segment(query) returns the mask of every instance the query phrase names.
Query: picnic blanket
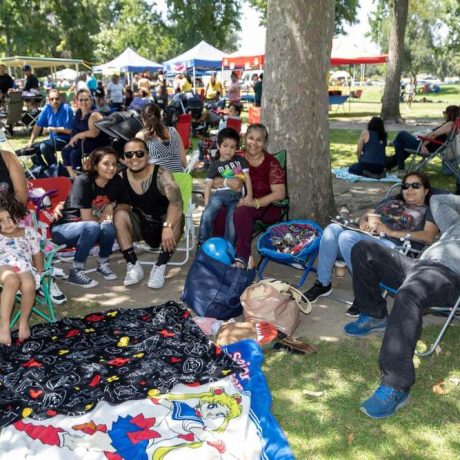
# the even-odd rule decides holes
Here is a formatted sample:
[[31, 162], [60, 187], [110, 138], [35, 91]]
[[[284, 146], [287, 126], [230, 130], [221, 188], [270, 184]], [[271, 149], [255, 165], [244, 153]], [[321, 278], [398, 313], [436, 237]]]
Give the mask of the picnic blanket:
[[385, 178], [375, 179], [363, 176], [352, 174], [348, 172], [348, 167], [341, 167], [337, 168], [332, 168], [332, 173], [334, 173], [338, 179], [346, 180], [351, 182], [362, 181], [367, 181], [376, 182], [374, 181], [383, 182], [399, 182], [402, 180], [395, 174], [387, 174]]
[[[294, 458], [284, 435], [270, 411], [271, 396], [261, 369], [263, 357], [262, 351], [254, 341], [246, 340], [220, 349], [209, 342], [190, 318], [187, 311], [173, 301], [161, 306], [135, 310], [117, 310], [93, 314], [106, 318], [95, 322], [105, 321], [110, 324], [116, 318], [119, 329], [112, 328], [103, 335], [108, 347], [118, 348], [108, 341], [114, 333], [118, 344], [122, 338], [129, 337], [129, 343], [121, 342], [128, 349], [133, 345], [135, 354], [156, 355], [166, 375], [138, 376], [139, 367], [119, 361], [109, 366], [123, 382], [110, 380], [111, 372], [103, 372], [107, 362], [98, 347], [92, 367], [87, 358], [83, 366], [94, 369], [103, 378], [89, 381], [103, 388], [103, 400], [88, 402], [82, 408], [77, 400], [77, 415], [57, 404], [46, 411], [38, 405], [30, 406], [30, 399], [12, 424], [3, 428], [0, 434], [0, 459], [23, 458], [46, 459], [107, 459], [111, 460], [238, 459], [242, 460], [273, 459], [290, 460]], [[177, 355], [177, 349], [173, 343], [165, 365], [162, 355], [170, 348], [161, 340], [174, 341], [163, 333], [158, 339], [159, 351], [154, 343], [148, 342], [139, 353], [139, 341], [135, 338], [141, 322], [157, 324], [161, 331], [172, 331], [162, 326], [165, 320], [171, 329], [185, 341], [190, 338], [189, 358], [201, 360], [202, 368], [175, 362], [171, 372], [168, 359]], [[68, 330], [49, 337], [34, 331], [47, 325], [33, 327], [33, 338], [23, 344], [51, 340], [70, 354]], [[54, 390], [65, 388], [76, 395], [87, 389], [84, 382], [68, 383], [66, 377]], [[35, 398], [44, 399], [43, 394], [48, 392], [46, 372], [39, 371], [39, 381], [45, 391]], [[50, 326], [63, 326], [79, 320], [64, 320]], [[28, 367], [29, 375], [20, 378], [38, 378], [29, 372], [40, 368]], [[41, 354], [28, 358], [38, 362]], [[13, 405], [5, 412], [19, 411]], [[176, 315], [177, 324], [170, 317], [172, 312]], [[200, 349], [206, 343], [207, 352]], [[11, 362], [11, 367], [17, 367], [16, 362]], [[177, 382], [171, 387], [166, 382]], [[0, 381], [4, 387], [3, 373]], [[150, 377], [149, 385], [143, 384]], [[95, 329], [91, 323], [87, 329]]]

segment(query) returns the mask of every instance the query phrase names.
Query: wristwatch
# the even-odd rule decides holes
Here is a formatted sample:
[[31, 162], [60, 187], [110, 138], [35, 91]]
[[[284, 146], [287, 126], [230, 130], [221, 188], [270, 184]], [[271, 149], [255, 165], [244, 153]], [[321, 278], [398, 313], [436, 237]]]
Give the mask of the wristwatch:
[[172, 226], [170, 222], [166, 221], [163, 224], [163, 228], [171, 228], [172, 230]]

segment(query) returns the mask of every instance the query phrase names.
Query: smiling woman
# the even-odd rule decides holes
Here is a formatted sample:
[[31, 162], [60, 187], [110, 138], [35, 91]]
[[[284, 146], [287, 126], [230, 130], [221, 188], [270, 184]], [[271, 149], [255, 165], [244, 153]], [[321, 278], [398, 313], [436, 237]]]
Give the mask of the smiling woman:
[[84, 288], [90, 288], [96, 286], [98, 282], [88, 277], [84, 271], [84, 267], [90, 251], [95, 244], [99, 244], [99, 261], [97, 272], [107, 280], [113, 280], [117, 277], [110, 269], [108, 261], [115, 238], [115, 229], [111, 219], [119, 206], [127, 205], [129, 198], [120, 178], [117, 174], [117, 154], [110, 146], [94, 150], [89, 157], [89, 169], [86, 175], [77, 176], [73, 184], [69, 196], [64, 205], [61, 218], [52, 227], [52, 238], [55, 243], [77, 248], [68, 280], [69, 282]]

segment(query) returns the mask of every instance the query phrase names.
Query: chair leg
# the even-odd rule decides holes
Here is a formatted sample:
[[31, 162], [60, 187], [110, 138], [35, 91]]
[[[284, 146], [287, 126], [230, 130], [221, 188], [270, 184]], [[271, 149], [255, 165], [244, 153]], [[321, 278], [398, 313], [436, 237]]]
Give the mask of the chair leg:
[[416, 356], [425, 357], [429, 356], [435, 351], [443, 337], [446, 331], [456, 314], [460, 306], [460, 295], [454, 306], [451, 310], [449, 315], [434, 342], [428, 350], [424, 352], [415, 351]]
[[259, 262], [258, 275], [259, 279], [263, 279], [263, 273], [269, 261], [269, 259], [265, 257], [262, 257], [261, 261]]

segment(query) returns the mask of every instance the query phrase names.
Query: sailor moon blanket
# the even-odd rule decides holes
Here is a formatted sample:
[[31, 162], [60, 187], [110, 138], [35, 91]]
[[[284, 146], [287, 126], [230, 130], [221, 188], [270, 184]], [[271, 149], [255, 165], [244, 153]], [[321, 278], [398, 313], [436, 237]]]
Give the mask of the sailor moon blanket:
[[262, 351], [254, 341], [245, 340], [224, 348], [241, 367], [236, 373], [219, 381], [198, 386], [178, 384], [167, 394], [159, 394], [152, 390], [147, 398], [116, 405], [101, 402], [90, 413], [73, 417], [58, 415], [46, 420], [38, 421], [26, 418], [4, 428], [0, 435], [0, 460], [14, 459], [119, 460], [192, 460], [215, 459], [250, 460], [263, 459], [290, 460], [294, 458], [283, 433], [270, 412], [271, 398], [265, 379], [261, 371]]

